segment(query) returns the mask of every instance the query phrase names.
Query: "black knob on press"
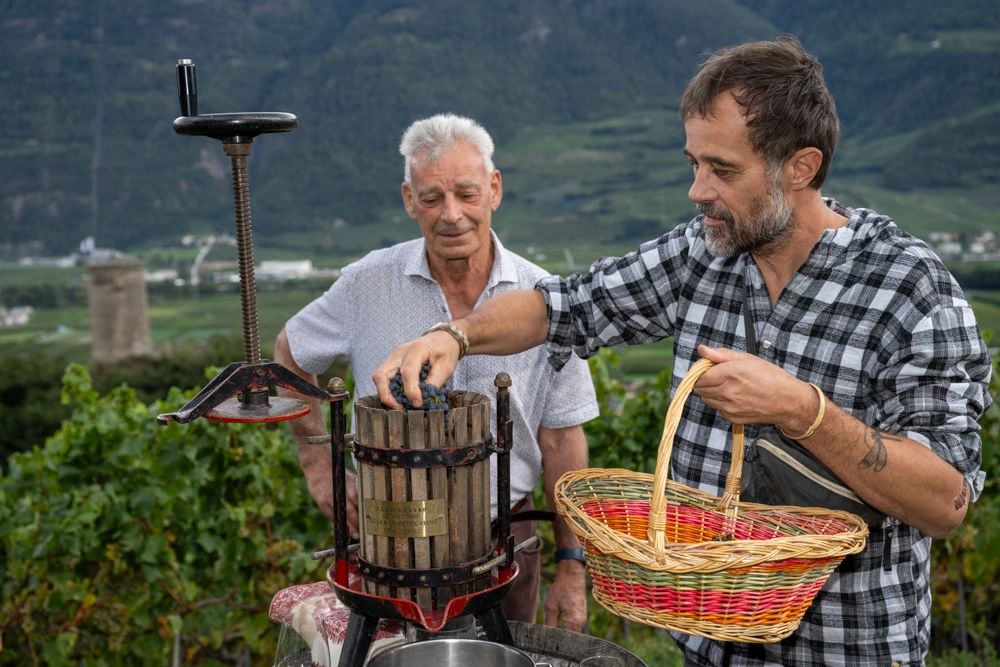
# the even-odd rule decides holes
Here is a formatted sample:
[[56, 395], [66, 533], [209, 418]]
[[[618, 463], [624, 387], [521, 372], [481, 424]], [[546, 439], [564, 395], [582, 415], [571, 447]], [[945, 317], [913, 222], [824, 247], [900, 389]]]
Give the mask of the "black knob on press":
[[198, 116], [197, 99], [197, 84], [194, 63], [189, 59], [179, 59], [176, 67], [178, 94], [181, 116]]

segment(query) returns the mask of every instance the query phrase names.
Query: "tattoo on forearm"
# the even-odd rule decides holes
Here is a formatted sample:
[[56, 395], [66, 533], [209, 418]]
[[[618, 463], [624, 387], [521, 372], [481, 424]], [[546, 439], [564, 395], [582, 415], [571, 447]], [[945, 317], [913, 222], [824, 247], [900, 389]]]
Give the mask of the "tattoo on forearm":
[[866, 433], [865, 441], [868, 448], [868, 452], [864, 458], [859, 462], [859, 469], [871, 468], [874, 472], [879, 472], [883, 470], [887, 464], [887, 460], [888, 456], [882, 434], [876, 429], [872, 429], [870, 433]]
[[963, 486], [961, 491], [959, 495], [955, 498], [954, 503], [954, 509], [959, 510], [965, 505], [968, 499], [969, 486], [967, 481], [963, 480]]

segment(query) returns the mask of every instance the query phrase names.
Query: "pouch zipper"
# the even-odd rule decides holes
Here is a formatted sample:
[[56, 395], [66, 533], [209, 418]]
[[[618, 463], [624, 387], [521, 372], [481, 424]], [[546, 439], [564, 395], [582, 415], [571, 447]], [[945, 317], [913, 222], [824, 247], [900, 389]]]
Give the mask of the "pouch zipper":
[[883, 570], [887, 572], [892, 571], [892, 562], [891, 558], [892, 548], [892, 543], [894, 531], [894, 523], [892, 517], [886, 516], [880, 527], [884, 532], [884, 539], [882, 559], [883, 566]]
[[764, 448], [787, 465], [817, 484], [836, 494], [860, 504], [865, 504], [853, 491], [814, 472], [776, 445], [765, 439], [759, 437], [756, 441], [756, 446]]

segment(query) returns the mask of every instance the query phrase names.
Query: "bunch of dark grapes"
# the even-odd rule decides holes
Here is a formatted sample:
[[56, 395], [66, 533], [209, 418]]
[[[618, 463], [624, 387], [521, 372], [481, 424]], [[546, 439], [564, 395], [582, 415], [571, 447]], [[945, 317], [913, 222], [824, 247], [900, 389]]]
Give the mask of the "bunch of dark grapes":
[[[423, 411], [444, 410], [447, 417], [448, 403], [446, 390], [425, 382], [430, 369], [429, 363], [424, 363], [421, 370], [419, 386], [422, 392], [423, 406]], [[390, 390], [395, 399], [407, 410], [414, 409], [404, 392], [401, 375], [398, 370], [389, 383]]]

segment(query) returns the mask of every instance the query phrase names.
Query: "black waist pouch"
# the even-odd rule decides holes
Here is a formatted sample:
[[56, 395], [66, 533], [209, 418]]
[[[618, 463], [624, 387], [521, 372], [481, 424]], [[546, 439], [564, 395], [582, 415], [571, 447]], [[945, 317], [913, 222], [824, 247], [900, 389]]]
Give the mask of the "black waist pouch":
[[[859, 516], [871, 527], [886, 526], [887, 515], [865, 503], [826, 466], [796, 441], [785, 437], [775, 425], [760, 426], [757, 438], [745, 444], [745, 459], [742, 471], [741, 500], [755, 503], [804, 507], [817, 507], [850, 512]], [[743, 311], [747, 349], [753, 354], [757, 353], [756, 332], [750, 308], [751, 296], [748, 282], [744, 282], [745, 296]]]
[[776, 426], [761, 426], [756, 438], [746, 444], [740, 497], [742, 501], [772, 505], [789, 505], [803, 507], [817, 507], [850, 512], [859, 516], [870, 526], [882, 526], [888, 516], [866, 503], [849, 488], [827, 467], [797, 442], [782, 435]]

